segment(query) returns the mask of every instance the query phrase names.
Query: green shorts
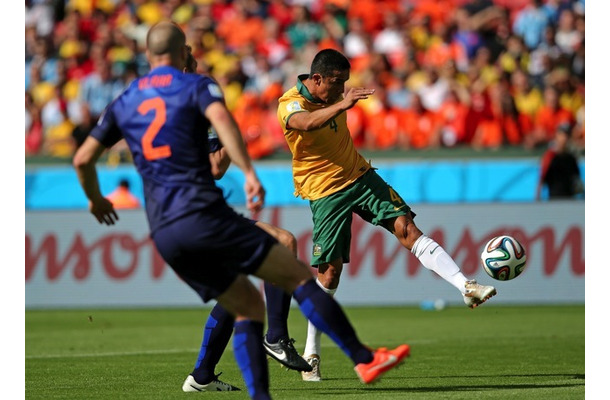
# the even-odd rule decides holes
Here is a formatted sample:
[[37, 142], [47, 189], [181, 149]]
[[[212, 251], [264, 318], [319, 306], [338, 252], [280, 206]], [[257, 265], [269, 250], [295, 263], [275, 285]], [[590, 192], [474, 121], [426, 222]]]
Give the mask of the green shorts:
[[345, 264], [350, 260], [351, 228], [353, 212], [357, 214], [366, 221], [374, 225], [380, 225], [389, 230], [383, 221], [391, 218], [410, 214], [415, 215], [404, 201], [377, 173], [374, 169], [370, 169], [361, 177], [345, 189], [320, 199], [310, 201], [313, 223], [313, 247], [311, 265], [314, 266], [341, 258]]

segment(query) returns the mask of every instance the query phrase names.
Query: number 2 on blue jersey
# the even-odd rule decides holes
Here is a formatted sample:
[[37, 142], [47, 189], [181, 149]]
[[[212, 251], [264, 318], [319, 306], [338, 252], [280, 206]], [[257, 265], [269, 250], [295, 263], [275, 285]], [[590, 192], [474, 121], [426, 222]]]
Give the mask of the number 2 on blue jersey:
[[162, 158], [166, 158], [171, 156], [171, 149], [169, 145], [166, 145], [154, 147], [153, 142], [154, 139], [166, 122], [166, 105], [164, 100], [158, 96], [144, 101], [138, 106], [138, 111], [141, 115], [145, 115], [151, 111], [154, 111], [154, 117], [152, 121], [149, 125], [141, 139], [143, 155], [147, 160], [151, 161]]

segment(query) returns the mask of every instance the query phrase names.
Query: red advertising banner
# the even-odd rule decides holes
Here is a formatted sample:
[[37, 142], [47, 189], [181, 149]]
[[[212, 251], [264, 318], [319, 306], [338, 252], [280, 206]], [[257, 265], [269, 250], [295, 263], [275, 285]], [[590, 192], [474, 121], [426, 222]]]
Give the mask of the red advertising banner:
[[[584, 202], [570, 201], [523, 204], [481, 204], [413, 206], [420, 229], [441, 244], [454, 259], [467, 277], [497, 286], [498, 294], [493, 301], [499, 303], [585, 303], [585, 255]], [[25, 259], [26, 308], [74, 307], [188, 306], [201, 304], [199, 298], [173, 272], [159, 256], [148, 234], [148, 225], [143, 210], [119, 211], [120, 220], [113, 227], [101, 226], [87, 211], [26, 212]], [[354, 216], [351, 243], [351, 261], [345, 267], [336, 297], [345, 305], [390, 305], [415, 304], [427, 299], [442, 299], [449, 304], [462, 302], [458, 291], [426, 268], [389, 233]], [[491, 238], [499, 235], [512, 235], [526, 248], [528, 263], [524, 273], [514, 280], [506, 282], [492, 281], [480, 267], [479, 256], [484, 245]], [[308, 263], [312, 249], [310, 210], [306, 207], [269, 208], [260, 215], [260, 219], [289, 230], [297, 237], [299, 258]]]

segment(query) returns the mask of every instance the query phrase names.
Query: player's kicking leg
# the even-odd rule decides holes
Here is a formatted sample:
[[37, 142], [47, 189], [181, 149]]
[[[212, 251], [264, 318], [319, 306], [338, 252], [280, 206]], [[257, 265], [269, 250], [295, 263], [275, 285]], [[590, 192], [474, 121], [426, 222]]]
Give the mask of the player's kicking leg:
[[266, 281], [274, 282], [288, 292], [292, 292], [294, 297], [305, 317], [331, 338], [354, 363], [356, 373], [362, 382], [368, 384], [378, 380], [383, 374], [399, 365], [409, 354], [410, 350], [408, 345], [404, 344], [392, 350], [381, 348], [373, 351], [361, 342], [344, 312], [334, 298], [326, 294], [316, 283], [307, 266], [294, 258], [285, 247], [276, 244], [271, 249], [264, 262], [257, 271], [256, 275]]
[[493, 286], [487, 286], [478, 284], [475, 280], [468, 280], [463, 274], [458, 266], [445, 250], [435, 241], [431, 238], [423, 234], [415, 224], [411, 215], [404, 215], [395, 218], [389, 221], [390, 229], [398, 239], [404, 247], [408, 249], [417, 257], [424, 267], [433, 271], [455, 287], [461, 292], [465, 303], [469, 308], [474, 308], [482, 304], [498, 293]]

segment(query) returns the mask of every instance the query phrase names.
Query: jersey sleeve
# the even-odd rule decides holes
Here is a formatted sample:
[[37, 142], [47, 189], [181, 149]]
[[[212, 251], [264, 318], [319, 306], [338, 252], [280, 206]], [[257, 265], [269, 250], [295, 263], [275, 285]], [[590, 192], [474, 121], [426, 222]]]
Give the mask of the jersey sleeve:
[[285, 97], [280, 99], [278, 106], [278, 116], [283, 129], [286, 131], [289, 127], [289, 120], [295, 113], [307, 111], [305, 103], [306, 100], [302, 97], [291, 96], [289, 97]]
[[113, 109], [114, 101], [105, 110], [100, 117], [96, 125], [91, 131], [90, 135], [95, 138], [107, 148], [111, 147], [124, 137], [123, 136], [117, 124]]
[[224, 96], [220, 87], [217, 82], [212, 79], [208, 77], [201, 77], [197, 82], [197, 89], [196, 93], [198, 106], [202, 114], [205, 114], [205, 111], [209, 105], [215, 102], [219, 101], [225, 104]]

